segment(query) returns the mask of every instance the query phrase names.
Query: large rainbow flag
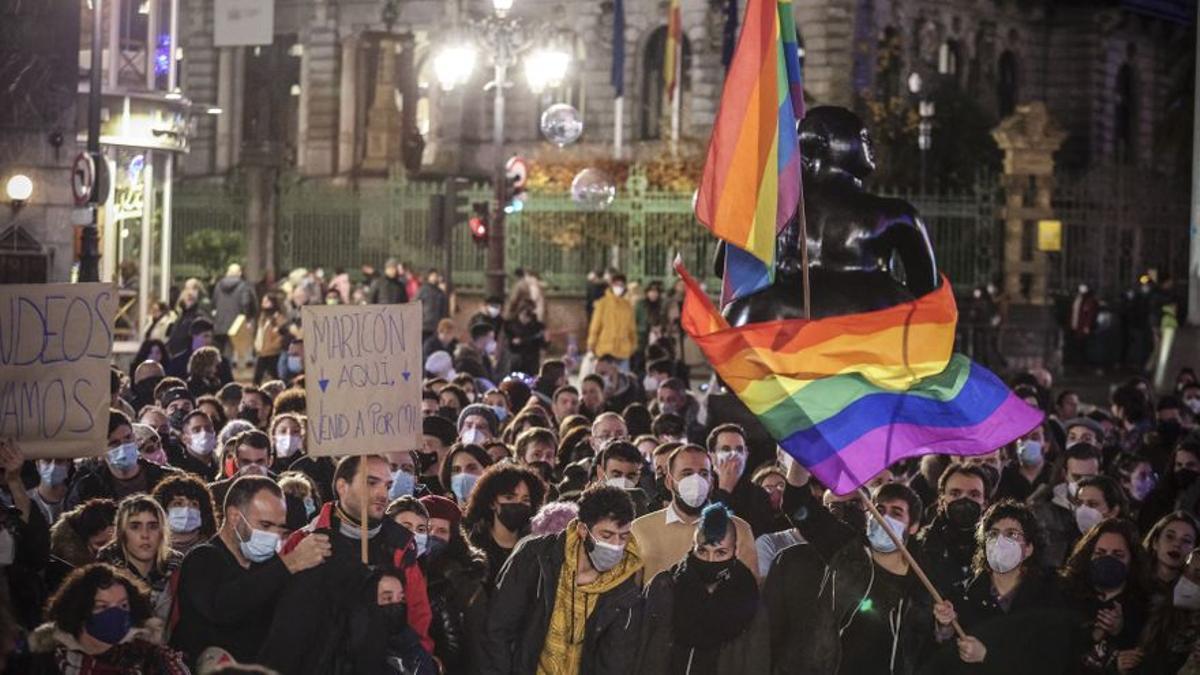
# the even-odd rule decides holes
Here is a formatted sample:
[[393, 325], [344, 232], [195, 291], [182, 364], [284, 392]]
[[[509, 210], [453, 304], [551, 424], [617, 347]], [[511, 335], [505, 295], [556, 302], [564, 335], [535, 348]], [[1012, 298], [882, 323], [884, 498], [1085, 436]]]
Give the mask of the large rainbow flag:
[[795, 27], [790, 0], [748, 0], [742, 30], [728, 70], [710, 140], [695, 209], [697, 219], [727, 244], [726, 249], [722, 304], [769, 286], [774, 276], [776, 235], [796, 213], [801, 200], [801, 169], [796, 126], [805, 113]]
[[687, 287], [682, 316], [683, 329], [695, 340], [721, 378], [764, 425], [780, 446], [838, 495], [849, 493], [898, 460], [930, 453], [969, 455], [988, 453], [1016, 439], [1040, 423], [1043, 414], [1017, 398], [993, 373], [953, 351], [957, 309], [948, 279], [938, 289], [914, 301], [878, 311], [811, 320], [789, 319], [731, 327], [679, 261], [675, 264]]

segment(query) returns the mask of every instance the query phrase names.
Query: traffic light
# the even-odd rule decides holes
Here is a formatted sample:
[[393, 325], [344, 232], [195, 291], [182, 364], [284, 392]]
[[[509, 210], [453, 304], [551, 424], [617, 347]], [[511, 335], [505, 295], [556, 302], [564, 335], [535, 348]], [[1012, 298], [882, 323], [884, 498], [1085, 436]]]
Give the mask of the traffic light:
[[468, 221], [471, 236], [474, 241], [479, 244], [486, 244], [489, 236], [489, 204], [486, 202], [477, 202], [472, 205], [472, 214]]
[[429, 202], [429, 228], [428, 233], [430, 241], [434, 246], [441, 246], [448, 243], [448, 233], [466, 216], [468, 208], [468, 196], [463, 188], [466, 186], [466, 180], [459, 177], [446, 178], [443, 184], [443, 193], [431, 195]]

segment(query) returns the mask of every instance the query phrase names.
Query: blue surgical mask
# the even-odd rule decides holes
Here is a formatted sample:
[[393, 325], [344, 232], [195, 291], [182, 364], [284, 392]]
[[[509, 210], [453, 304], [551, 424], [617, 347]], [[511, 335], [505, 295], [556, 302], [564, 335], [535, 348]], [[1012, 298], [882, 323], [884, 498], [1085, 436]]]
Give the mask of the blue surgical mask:
[[409, 496], [413, 494], [415, 487], [415, 477], [410, 473], [402, 469], [399, 469], [392, 474], [393, 482], [389, 492], [389, 501], [404, 496]]
[[494, 406], [488, 406], [495, 414], [499, 422], [503, 423], [507, 419], [509, 412], [507, 408], [503, 406], [498, 405]]
[[1043, 448], [1041, 442], [1033, 440], [1024, 440], [1018, 442], [1017, 451], [1019, 461], [1024, 466], [1036, 466], [1042, 463], [1043, 459]]
[[111, 468], [121, 472], [126, 472], [132, 470], [137, 464], [139, 456], [138, 448], [135, 442], [129, 441], [107, 451], [107, 460]]
[[317, 510], [315, 502], [311, 496], [303, 498], [305, 499], [303, 500], [306, 514], [306, 517], [311, 518], [315, 515]]
[[57, 487], [63, 484], [66, 480], [68, 469], [67, 465], [48, 460], [38, 462], [38, 469], [41, 481], [44, 484], [51, 487]]
[[[880, 553], [890, 553], [897, 550], [895, 543], [875, 518], [871, 518], [868, 522], [867, 534], [871, 548]], [[904, 542], [905, 524], [887, 515], [883, 516], [889, 527], [900, 541]]]
[[301, 357], [292, 355], [289, 355], [286, 360], [287, 369], [291, 372], [296, 373], [303, 371], [303, 365]]
[[471, 493], [479, 477], [476, 475], [463, 472], [451, 476], [451, 490], [460, 504], [466, 504]]
[[235, 535], [239, 542], [239, 547], [244, 557], [252, 562], [258, 563], [266, 561], [276, 554], [281, 539], [278, 534], [262, 530], [254, 529], [242, 514], [241, 519], [251, 530], [249, 539], [245, 540], [235, 531]]
[[426, 533], [416, 533], [414, 536], [415, 545], [418, 557], [419, 556], [425, 555], [428, 545], [429, 535]]

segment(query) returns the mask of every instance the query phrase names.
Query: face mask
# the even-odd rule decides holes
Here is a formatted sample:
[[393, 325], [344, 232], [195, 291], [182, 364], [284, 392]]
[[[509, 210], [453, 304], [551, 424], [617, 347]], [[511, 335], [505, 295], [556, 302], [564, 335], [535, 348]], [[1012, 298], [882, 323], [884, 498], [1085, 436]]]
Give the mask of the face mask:
[[119, 607], [110, 607], [102, 611], [91, 615], [85, 624], [84, 629], [90, 636], [103, 643], [111, 645], [119, 644], [126, 636], [132, 628], [130, 612], [126, 609]]
[[1017, 450], [1018, 458], [1022, 466], [1030, 467], [1036, 466], [1042, 463], [1043, 459], [1043, 450], [1041, 442], [1032, 440], [1023, 440], [1018, 443]]
[[1179, 490], [1184, 490], [1188, 488], [1200, 477], [1200, 473], [1187, 469], [1180, 469], [1175, 471], [1173, 475], [1175, 484]]
[[614, 295], [618, 297], [622, 297], [626, 290], [624, 286], [613, 286], [612, 289]]
[[1192, 611], [1200, 610], [1200, 585], [1185, 576], [1180, 576], [1175, 585], [1173, 592], [1173, 606], [1183, 610]]
[[1106, 555], [1091, 560], [1089, 564], [1089, 578], [1093, 586], [1099, 590], [1106, 591], [1118, 588], [1125, 582], [1128, 574], [1128, 568], [1125, 563], [1112, 556]]
[[107, 460], [112, 469], [121, 472], [127, 472], [136, 467], [139, 456], [136, 443], [131, 441], [120, 445], [108, 451], [107, 456]]
[[624, 490], [632, 489], [634, 486], [633, 482], [627, 478], [622, 476], [623, 477], [611, 477], [606, 479], [605, 483], [607, 486], [614, 487]]
[[1078, 482], [1074, 481], [1069, 481], [1066, 483], [1067, 487], [1067, 493], [1070, 498], [1075, 498], [1078, 492], [1079, 488]]
[[485, 434], [477, 428], [471, 427], [463, 430], [460, 434], [460, 440], [465, 444], [474, 444], [478, 445], [483, 443], [486, 439]]
[[285, 435], [275, 435], [275, 446], [276, 456], [282, 458], [287, 458], [293, 455], [299, 449], [301, 437], [289, 434]]
[[1158, 483], [1153, 474], [1147, 476], [1129, 481], [1129, 491], [1135, 500], [1142, 502], [1146, 500], [1154, 490], [1155, 485]]
[[315, 502], [312, 497], [305, 497], [303, 501], [306, 514], [306, 517], [310, 518], [314, 516], [317, 510]]
[[488, 406], [494, 413], [500, 422], [503, 423], [507, 419], [509, 412], [507, 408], [503, 406], [498, 405], [494, 406]]
[[1075, 519], [1080, 533], [1086, 533], [1093, 527], [1104, 519], [1104, 515], [1098, 510], [1089, 506], [1081, 505], [1075, 509]]
[[489, 317], [494, 318], [499, 316], [501, 311], [500, 307], [490, 305], [486, 307], [486, 312]]
[[161, 446], [152, 452], [148, 453], [143, 452], [142, 457], [148, 461], [160, 465], [168, 465], [168, 459], [165, 451]]
[[946, 514], [950, 523], [959, 530], [973, 530], [982, 514], [982, 507], [975, 501], [965, 498], [961, 498], [946, 504]]
[[484, 347], [485, 352], [489, 355], [494, 355], [497, 349], [497, 342], [495, 339], [489, 338]]
[[202, 431], [191, 434], [189, 441], [189, 449], [195, 454], [201, 456], [209, 456], [213, 451], [216, 444], [216, 435], [206, 431]]
[[510, 532], [522, 532], [528, 526], [533, 514], [531, 506], [523, 503], [505, 503], [498, 505], [497, 512], [497, 518]]
[[709, 481], [699, 474], [692, 474], [680, 480], [677, 484], [677, 496], [688, 506], [695, 510], [707, 502], [710, 493], [711, 485]]
[[259, 414], [256, 408], [245, 407], [238, 410], [238, 419], [249, 422], [253, 425], [257, 426], [259, 421]]
[[652, 394], [658, 390], [658, 378], [652, 375], [648, 375], [642, 378], [642, 389], [645, 389], [647, 394]]
[[[871, 548], [880, 553], [890, 553], [897, 550], [896, 545], [876, 519], [872, 518], [868, 521], [867, 528], [868, 537]], [[900, 541], [904, 541], [905, 528], [904, 524], [888, 515], [884, 515], [884, 519], [892, 531]]]
[[239, 547], [244, 557], [252, 562], [258, 563], [270, 559], [276, 552], [279, 546], [280, 538], [278, 534], [262, 530], [254, 529], [242, 514], [241, 519], [251, 529], [249, 539], [243, 540], [235, 528], [235, 535], [239, 542]]
[[773, 511], [779, 512], [782, 508], [783, 493], [779, 491], [776, 491], [768, 493], [769, 501]]
[[737, 474], [739, 480], [744, 471], [746, 455], [742, 453], [731, 451], [721, 451], [717, 453], [717, 464], [722, 465], [730, 461], [737, 462], [739, 467]]
[[584, 544], [590, 561], [594, 569], [599, 572], [605, 572], [612, 569], [618, 565], [624, 557], [625, 546], [611, 544], [597, 540], [588, 533]]
[[185, 416], [191, 411], [180, 409], [176, 409], [170, 413], [168, 420], [170, 428], [176, 431], [181, 431]]
[[678, 414], [678, 410], [676, 404], [663, 402], [660, 405], [660, 410], [661, 414]]
[[0, 567], [10, 566], [13, 562], [15, 558], [15, 550], [16, 544], [15, 539], [11, 531], [5, 527], [0, 527]]
[[69, 466], [50, 461], [52, 462], [39, 462], [38, 467], [39, 475], [42, 483], [51, 487], [57, 487], [62, 485], [66, 480]]
[[[289, 355], [286, 360], [286, 364], [288, 372], [298, 373], [303, 371], [303, 363], [301, 357], [294, 355]], [[329, 303], [333, 305], [337, 303]]]
[[440, 554], [448, 545], [448, 541], [442, 538], [428, 534], [427, 547], [427, 557], [432, 558]]
[[200, 528], [200, 509], [189, 506], [173, 506], [167, 510], [167, 524], [170, 525], [172, 532], [194, 532]]
[[392, 474], [393, 482], [389, 492], [389, 501], [394, 500], [402, 496], [407, 496], [412, 495], [415, 488], [415, 477], [410, 473], [401, 469], [399, 469]]
[[457, 499], [460, 505], [465, 505], [478, 479], [477, 475], [461, 472], [451, 477], [451, 490]]
[[1195, 415], [1200, 415], [1200, 398], [1189, 398], [1184, 400], [1185, 404], [1191, 412]]
[[425, 555], [428, 548], [428, 543], [429, 535], [426, 533], [414, 533], [414, 543], [418, 557]]
[[1018, 567], [1024, 559], [1021, 544], [1005, 536], [1000, 536], [993, 539], [987, 540], [985, 546], [986, 559], [990, 568], [994, 571], [1001, 574], [1009, 572]]
[[736, 557], [726, 561], [705, 561], [697, 557], [694, 552], [689, 552], [686, 564], [688, 569], [695, 572], [704, 584], [714, 584], [730, 576], [733, 564], [737, 562]]

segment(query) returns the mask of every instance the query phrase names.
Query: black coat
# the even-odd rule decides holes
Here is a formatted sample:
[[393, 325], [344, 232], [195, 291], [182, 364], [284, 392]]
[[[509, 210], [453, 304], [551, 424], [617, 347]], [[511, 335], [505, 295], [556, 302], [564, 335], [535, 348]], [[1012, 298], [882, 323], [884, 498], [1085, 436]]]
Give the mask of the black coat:
[[[496, 589], [491, 598], [483, 642], [484, 660], [479, 671], [485, 675], [532, 675], [536, 670], [555, 603], [559, 576], [565, 560], [566, 533], [524, 538], [519, 542], [503, 569]], [[641, 573], [631, 576], [609, 592], [602, 594], [587, 621], [579, 675], [629, 675], [635, 672], [636, 643], [641, 627]]]
[[375, 279], [369, 288], [367, 298], [368, 304], [398, 304], [408, 302], [406, 283], [402, 277], [391, 278], [384, 275]]
[[973, 530], [965, 533], [955, 531], [944, 516], [937, 516], [930, 525], [926, 526], [917, 536], [916, 542], [925, 571], [934, 585], [944, 597], [953, 597], [962, 592], [971, 577], [971, 565], [976, 546]]
[[245, 315], [247, 320], [252, 320], [255, 316], [256, 300], [253, 287], [241, 277], [231, 277], [227, 276], [218, 281], [214, 288], [213, 295], [214, 311], [214, 333], [221, 335], [227, 334], [238, 315]]
[[[119, 501], [115, 485], [115, 478], [109, 469], [107, 463], [101, 460], [77, 475], [65, 500], [64, 508], [68, 510], [90, 499], [103, 498]], [[180, 473], [176, 469], [156, 464], [140, 457], [138, 463], [146, 478], [145, 492], [149, 494], [159, 482], [168, 477]]]
[[[670, 674], [671, 652], [673, 645], [673, 619], [676, 579], [673, 568], [656, 574], [645, 592], [641, 638], [639, 644], [637, 670], [638, 675], [666, 675]], [[722, 646], [718, 654], [715, 672], [719, 675], [766, 674], [770, 672], [770, 636], [766, 608], [761, 606], [754, 619], [745, 631]]]
[[748, 523], [756, 537], [786, 528], [786, 524], [783, 528], [776, 527], [777, 522], [776, 515], [770, 504], [770, 499], [766, 492], [750, 480], [748, 469], [735, 486], [732, 493], [717, 488], [711, 498], [712, 502], [722, 502], [731, 508], [736, 515]]
[[505, 330], [508, 343], [508, 352], [511, 358], [509, 366], [511, 371], [534, 375], [539, 370], [541, 352], [546, 347], [545, 328], [541, 322], [535, 319], [526, 324], [516, 320], [507, 322]]
[[447, 673], [471, 673], [476, 671], [480, 653], [480, 637], [486, 623], [487, 597], [484, 585], [487, 575], [487, 562], [481, 558], [473, 558], [464, 544], [457, 552], [448, 549], [431, 561], [426, 557], [421, 558], [422, 568], [426, 575], [431, 608], [433, 615], [430, 633], [435, 643], [435, 655], [442, 661]]
[[422, 332], [427, 335], [435, 332], [439, 321], [450, 316], [447, 293], [440, 288], [424, 282], [418, 290], [416, 299], [422, 303]]

